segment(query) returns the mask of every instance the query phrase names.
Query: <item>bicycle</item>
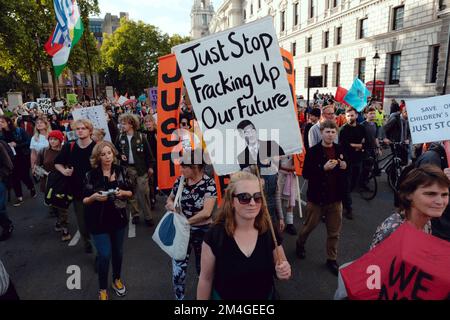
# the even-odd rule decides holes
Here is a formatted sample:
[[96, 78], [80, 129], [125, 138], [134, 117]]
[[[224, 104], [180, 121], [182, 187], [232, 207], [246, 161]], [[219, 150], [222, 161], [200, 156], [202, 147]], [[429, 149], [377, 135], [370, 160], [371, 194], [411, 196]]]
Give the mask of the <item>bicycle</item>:
[[400, 177], [402, 170], [401, 147], [405, 144], [400, 142], [391, 142], [393, 152], [381, 157], [381, 159], [377, 157], [369, 156], [363, 161], [363, 172], [368, 173], [364, 180], [363, 186], [360, 189], [360, 194], [363, 199], [368, 200], [372, 200], [377, 195], [377, 181], [376, 177], [383, 171], [386, 171], [389, 187], [395, 192], [398, 186], [398, 181]]

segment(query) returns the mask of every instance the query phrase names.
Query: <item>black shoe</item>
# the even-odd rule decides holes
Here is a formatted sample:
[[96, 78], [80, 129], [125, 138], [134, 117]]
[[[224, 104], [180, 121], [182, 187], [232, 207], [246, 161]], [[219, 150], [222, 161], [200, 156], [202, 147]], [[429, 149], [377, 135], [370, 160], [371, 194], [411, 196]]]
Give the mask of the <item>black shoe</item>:
[[17, 198], [17, 199], [13, 204], [14, 207], [16, 207], [20, 206], [23, 202], [23, 198]]
[[327, 268], [336, 276], [338, 276], [339, 269], [339, 265], [338, 265], [336, 260], [333, 260], [327, 259], [326, 264]]
[[14, 227], [12, 224], [10, 225], [4, 229], [0, 237], [0, 241], [5, 241], [10, 238], [12, 233], [14, 229]]
[[353, 216], [352, 209], [346, 209], [344, 213], [345, 218], [347, 218], [349, 220], [353, 220]]
[[31, 199], [32, 198], [36, 198], [37, 197], [37, 193], [35, 189], [34, 189], [30, 190]]
[[134, 225], [138, 224], [140, 219], [139, 216], [135, 216], [132, 218], [132, 222]]
[[285, 229], [287, 233], [293, 235], [297, 235], [297, 232], [293, 224], [287, 224], [286, 229]]
[[89, 242], [85, 244], [85, 253], [87, 254], [91, 254], [93, 253], [93, 249], [91, 244]]
[[304, 246], [302, 246], [296, 245], [296, 254], [299, 259], [304, 259], [306, 258], [306, 254]]
[[153, 227], [155, 224], [153, 220], [154, 219], [149, 219], [148, 221], [146, 218], [145, 223], [148, 227]]

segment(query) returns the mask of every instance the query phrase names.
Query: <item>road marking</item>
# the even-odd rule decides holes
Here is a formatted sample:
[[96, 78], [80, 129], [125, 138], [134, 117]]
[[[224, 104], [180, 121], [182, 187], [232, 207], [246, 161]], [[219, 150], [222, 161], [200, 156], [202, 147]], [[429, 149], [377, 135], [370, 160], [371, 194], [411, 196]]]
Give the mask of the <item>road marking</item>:
[[80, 234], [79, 230], [78, 230], [68, 245], [69, 246], [76, 246], [80, 239]]
[[136, 236], [136, 224], [135, 226], [132, 222], [132, 217], [130, 213], [129, 225], [128, 236], [128, 238], [135, 238]]

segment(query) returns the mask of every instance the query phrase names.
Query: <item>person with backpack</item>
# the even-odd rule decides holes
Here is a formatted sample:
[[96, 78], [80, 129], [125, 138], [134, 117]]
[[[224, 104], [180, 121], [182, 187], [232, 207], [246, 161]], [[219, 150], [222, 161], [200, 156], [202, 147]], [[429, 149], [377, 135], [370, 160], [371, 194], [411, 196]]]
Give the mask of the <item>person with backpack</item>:
[[6, 204], [7, 196], [7, 180], [10, 175], [13, 171], [13, 164], [11, 156], [8, 152], [9, 146], [2, 141], [0, 141], [0, 225], [2, 228], [2, 233], [0, 236], [0, 241], [4, 241], [10, 238], [14, 228], [12, 222], [9, 218], [7, 214]]
[[20, 206], [23, 202], [23, 196], [21, 182], [25, 184], [29, 190], [32, 198], [36, 197], [36, 191], [30, 175], [31, 164], [30, 163], [30, 138], [27, 134], [24, 129], [15, 126], [11, 118], [4, 116], [0, 116], [0, 140], [4, 140], [10, 146], [14, 154], [13, 166], [14, 165], [13, 171], [11, 175], [10, 180], [16, 195], [16, 201], [12, 206]]
[[61, 151], [55, 160], [55, 167], [63, 176], [68, 177], [65, 183], [69, 185], [73, 198], [73, 203], [79, 230], [84, 243], [86, 253], [91, 253], [93, 252], [89, 234], [86, 227], [85, 218], [85, 212], [83, 204], [83, 194], [82, 192], [86, 173], [91, 170], [90, 157], [95, 146], [95, 142], [91, 138], [93, 130], [93, 125], [91, 121], [86, 119], [80, 119], [72, 122], [72, 128], [75, 129], [78, 140], [68, 143]]
[[[48, 137], [49, 147], [43, 150], [39, 163], [46, 172], [51, 173], [56, 171], [55, 164], [55, 160], [61, 150], [62, 144], [64, 140], [64, 136], [62, 132], [58, 130], [54, 130], [49, 133]], [[50, 215], [56, 217], [55, 230], [57, 232], [62, 232], [61, 241], [67, 241], [71, 240], [71, 236], [68, 230], [68, 208], [64, 208], [61, 206], [59, 206], [55, 203], [51, 203], [49, 207]], [[41, 191], [46, 193], [46, 187], [48, 183], [47, 178], [42, 180], [41, 185]], [[45, 194], [45, 197], [50, 197], [50, 194]]]
[[140, 211], [142, 211], [147, 226], [152, 227], [154, 223], [151, 212], [150, 193], [148, 181], [149, 177], [153, 175], [153, 165], [155, 161], [148, 142], [145, 136], [140, 132], [138, 132], [140, 125], [138, 117], [132, 114], [127, 113], [120, 116], [119, 121], [122, 128], [122, 132], [117, 139], [115, 145], [119, 152], [119, 157], [121, 164], [126, 167], [135, 188], [133, 191], [133, 197], [130, 201], [130, 212], [132, 216], [132, 223], [136, 225], [139, 221]]

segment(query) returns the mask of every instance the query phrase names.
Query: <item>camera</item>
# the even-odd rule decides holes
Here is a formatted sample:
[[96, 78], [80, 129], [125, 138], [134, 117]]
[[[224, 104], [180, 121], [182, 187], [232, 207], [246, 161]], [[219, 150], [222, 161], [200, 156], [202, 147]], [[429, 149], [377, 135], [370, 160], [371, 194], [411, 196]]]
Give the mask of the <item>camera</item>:
[[118, 192], [118, 189], [110, 189], [106, 191], [100, 191], [100, 194], [103, 196], [107, 196], [109, 201], [114, 201], [116, 198], [116, 192]]

